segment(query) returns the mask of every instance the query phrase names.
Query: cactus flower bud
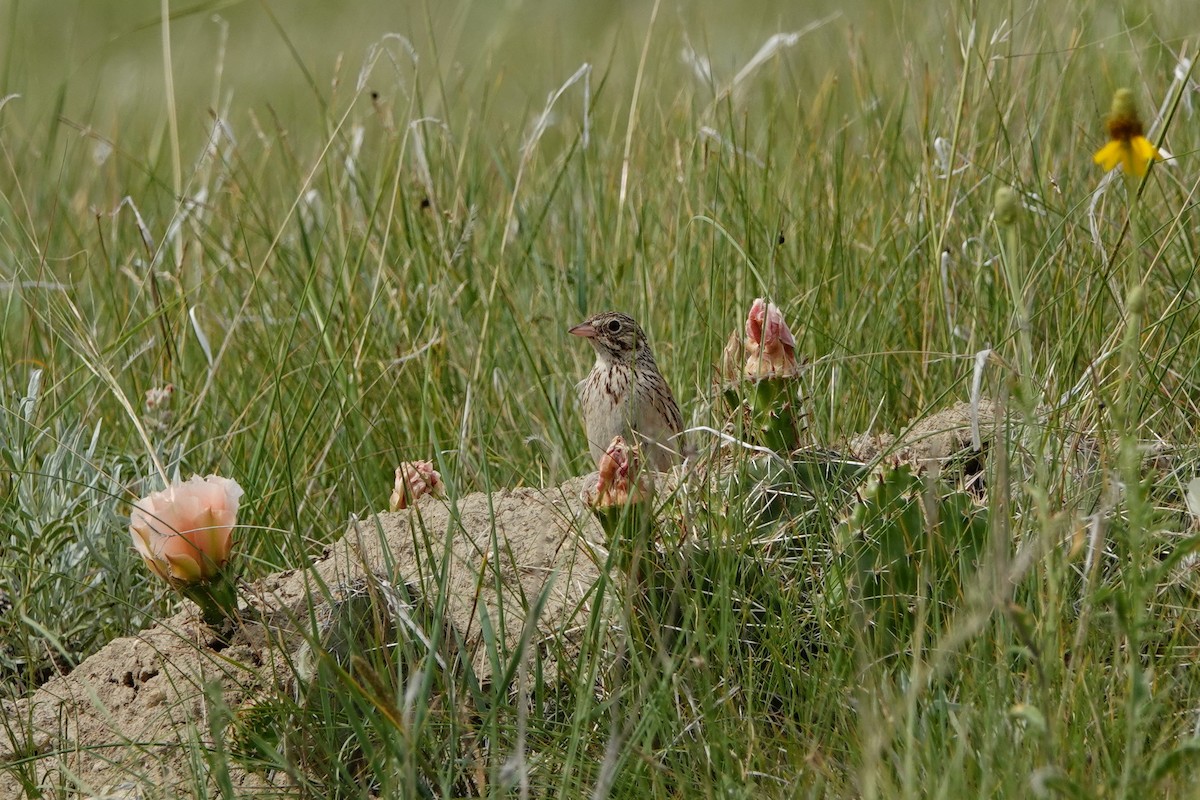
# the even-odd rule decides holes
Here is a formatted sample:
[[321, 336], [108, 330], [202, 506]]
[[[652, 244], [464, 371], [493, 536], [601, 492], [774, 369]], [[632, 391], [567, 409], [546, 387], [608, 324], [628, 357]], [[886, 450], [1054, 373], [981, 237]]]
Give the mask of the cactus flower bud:
[[603, 454], [598, 465], [597, 483], [587, 502], [593, 507], [623, 506], [627, 504], [640, 502], [653, 494], [653, 478], [650, 471], [641, 469], [640, 454], [637, 448], [628, 444], [622, 436], [616, 436]]
[[795, 355], [795, 340], [783, 317], [782, 313], [775, 304], [766, 302], [763, 298], [757, 298], [752, 305], [746, 320], [747, 354], [743, 375], [750, 379], [773, 377], [788, 377], [797, 375], [799, 370]]
[[390, 511], [396, 511], [411, 507], [416, 500], [425, 495], [442, 496], [445, 488], [440, 475], [429, 461], [411, 461], [402, 463], [396, 468], [394, 489], [390, 497]]
[[996, 191], [994, 197], [994, 218], [999, 225], [1008, 226], [1014, 225], [1018, 218], [1020, 207], [1017, 193], [1011, 188], [1007, 186], [1000, 186]]
[[622, 436], [615, 436], [600, 459], [598, 472], [587, 481], [580, 497], [598, 518], [614, 551], [615, 564], [622, 568], [628, 568], [633, 551], [643, 547], [649, 539], [653, 514], [654, 479], [652, 470], [642, 468], [638, 446], [628, 444]]
[[778, 307], [762, 298], [756, 298], [746, 318], [744, 344], [732, 336], [722, 356], [721, 376], [730, 378], [732, 363], [744, 352], [744, 360], [738, 378], [723, 386], [723, 393], [731, 408], [744, 418], [746, 432], [753, 441], [778, 452], [791, 452], [798, 448], [804, 423], [800, 381], [800, 364], [797, 358], [795, 340]]

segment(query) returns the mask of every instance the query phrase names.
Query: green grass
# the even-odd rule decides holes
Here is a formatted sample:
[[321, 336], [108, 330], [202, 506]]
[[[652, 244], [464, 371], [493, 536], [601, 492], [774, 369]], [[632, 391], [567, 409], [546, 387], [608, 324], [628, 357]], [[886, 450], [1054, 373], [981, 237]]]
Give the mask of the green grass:
[[[343, 532], [348, 517], [385, 507], [396, 462], [434, 457], [454, 494], [557, 483], [590, 469], [573, 390], [591, 358], [564, 330], [593, 311], [619, 307], [641, 320], [691, 424], [720, 424], [712, 367], [757, 295], [781, 305], [809, 361], [811, 441], [837, 448], [862, 431], [889, 431], [969, 396], [979, 351], [991, 349], [980, 384], [1015, 420], [987, 459], [989, 556], [965, 588], [923, 596], [903, 635], [888, 643], [866, 629], [854, 591], [829, 591], [830, 553], [847, 498], [832, 491], [781, 525], [787, 552], [765, 548], [745, 503], [713, 494], [691, 535], [716, 545], [708, 563], [664, 569], [682, 631], [667, 643], [649, 637], [614, 656], [596, 619], [569, 685], [531, 682], [526, 701], [452, 671], [427, 678], [449, 702], [420, 703], [415, 728], [398, 725], [379, 698], [405, 692], [395, 673], [368, 688], [345, 680], [345, 665], [322, 666], [339, 704], [318, 710], [304, 774], [313, 796], [413, 796], [419, 775], [438, 794], [504, 794], [505, 760], [523, 754], [533, 797], [1027, 796], [1037, 787], [1071, 796], [1188, 795], [1198, 710], [1196, 582], [1190, 562], [1168, 562], [1196, 543], [1183, 495], [1195, 472], [1200, 393], [1192, 83], [1172, 79], [1200, 19], [1191, 2], [959, 4], [935, 10], [898, 2], [694, 4], [457, 4], [196, 3], [165, 20], [154, 2], [12, 3], [0, 10], [0, 97], [0, 163], [0, 585], [15, 605], [0, 616], [0, 682], [16, 698], [106, 644], [166, 616], [177, 604], [141, 567], [125, 533], [130, 501], [160, 487], [160, 474], [222, 473], [244, 486], [242, 541], [248, 579], [302, 565]], [[1177, 161], [1138, 180], [1108, 183], [1092, 161], [1113, 90], [1127, 85]], [[732, 86], [731, 81], [769, 36], [825, 22]], [[1011, 230], [992, 221], [993, 194], [1012, 186], [1025, 206]], [[169, 415], [144, 413], [145, 390], [174, 384]], [[712, 63], [708, 81], [679, 57], [686, 47]], [[347, 737], [359, 743], [358, 763], [333, 757]], [[488, 781], [476, 786], [468, 755], [481, 752]], [[1104, 546], [1088, 560], [1092, 520]]]

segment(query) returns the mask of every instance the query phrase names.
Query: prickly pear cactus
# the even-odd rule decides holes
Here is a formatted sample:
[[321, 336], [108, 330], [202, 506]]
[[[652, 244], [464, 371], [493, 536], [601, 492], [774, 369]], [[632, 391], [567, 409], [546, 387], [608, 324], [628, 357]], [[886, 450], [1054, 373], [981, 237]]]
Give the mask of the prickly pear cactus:
[[724, 390], [724, 396], [731, 409], [741, 414], [744, 428], [743, 435], [747, 440], [785, 455], [799, 448], [805, 425], [802, 388], [798, 376], [770, 377], [755, 380], [748, 379], [727, 385]]
[[840, 568], [836, 570], [852, 602], [858, 602], [876, 633], [904, 640], [911, 628], [919, 597], [927, 598], [928, 623], [936, 627], [946, 611], [958, 605], [967, 581], [975, 574], [988, 532], [986, 511], [971, 495], [937, 482], [924, 481], [908, 464], [877, 469], [867, 480], [837, 531]]

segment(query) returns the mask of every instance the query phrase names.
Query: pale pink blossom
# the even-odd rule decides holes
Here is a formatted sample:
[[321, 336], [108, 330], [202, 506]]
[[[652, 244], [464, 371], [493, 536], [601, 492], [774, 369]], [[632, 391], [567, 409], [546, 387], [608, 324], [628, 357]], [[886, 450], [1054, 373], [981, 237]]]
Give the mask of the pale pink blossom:
[[242, 488], [232, 479], [211, 475], [204, 478], [194, 476], [186, 482], [178, 482], [137, 502], [131, 512], [130, 531], [135, 548], [152, 571], [174, 585], [208, 582], [216, 578], [229, 559], [233, 543], [233, 534]]
[[746, 320], [746, 359], [743, 373], [744, 377], [753, 380], [774, 377], [793, 377], [799, 373], [795, 352], [795, 340], [785, 321], [781, 312], [775, 304], [766, 302], [763, 298], [757, 298], [752, 305]]
[[390, 510], [397, 511], [410, 507], [419, 498], [425, 495], [442, 496], [444, 487], [440, 475], [429, 461], [411, 461], [402, 463], [396, 468], [394, 489], [390, 499]]
[[597, 483], [586, 491], [584, 500], [594, 508], [601, 508], [639, 502], [651, 495], [653, 491], [653, 479], [650, 471], [641, 469], [639, 449], [627, 443], [622, 436], [615, 436], [601, 458], [598, 465]]
[[150, 412], [165, 406], [170, 402], [175, 390], [174, 384], [169, 383], [162, 387], [153, 387], [145, 391], [144, 395], [146, 412]]

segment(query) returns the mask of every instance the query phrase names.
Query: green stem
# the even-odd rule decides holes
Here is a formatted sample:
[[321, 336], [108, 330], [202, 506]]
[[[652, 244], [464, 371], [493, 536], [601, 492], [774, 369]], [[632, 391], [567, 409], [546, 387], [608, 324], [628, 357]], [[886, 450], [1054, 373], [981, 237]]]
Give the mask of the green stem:
[[211, 582], [186, 584], [179, 588], [181, 593], [199, 606], [204, 622], [211, 627], [218, 630], [224, 627], [226, 621], [235, 622], [238, 617], [236, 579], [228, 572], [224, 572]]
[[592, 509], [606, 534], [606, 541], [612, 555], [612, 564], [623, 572], [630, 573], [639, 557], [651, 545], [653, 528], [653, 500], [647, 500]]
[[1128, 797], [1141, 783], [1138, 773], [1143, 742], [1140, 737], [1141, 713], [1150, 701], [1149, 688], [1142, 666], [1140, 635], [1147, 601], [1142, 553], [1144, 545], [1143, 534], [1149, 528], [1151, 511], [1144, 492], [1137, 432], [1137, 405], [1139, 401], [1135, 377], [1140, 356], [1140, 338], [1144, 301], [1144, 289], [1134, 285], [1127, 298], [1128, 317], [1122, 348], [1121, 396], [1116, 411], [1120, 435], [1119, 466], [1126, 497], [1127, 517], [1122, 585], [1127, 613], [1118, 616], [1126, 642], [1127, 706], [1125, 755], [1118, 797]]

